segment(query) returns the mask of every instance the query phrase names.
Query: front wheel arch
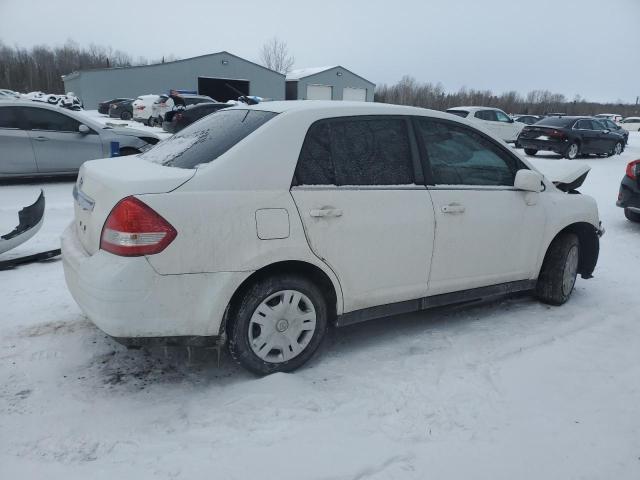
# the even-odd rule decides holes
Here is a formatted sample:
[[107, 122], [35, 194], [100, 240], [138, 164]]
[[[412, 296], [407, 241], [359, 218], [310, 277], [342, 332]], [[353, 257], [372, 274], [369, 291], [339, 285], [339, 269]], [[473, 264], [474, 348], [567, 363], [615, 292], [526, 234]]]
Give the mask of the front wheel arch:
[[587, 222], [577, 222], [567, 226], [557, 233], [547, 247], [547, 251], [552, 242], [560, 235], [564, 233], [573, 233], [577, 236], [580, 243], [580, 254], [578, 268], [578, 272], [583, 279], [591, 278], [599, 256], [599, 238], [597, 230], [593, 225]]

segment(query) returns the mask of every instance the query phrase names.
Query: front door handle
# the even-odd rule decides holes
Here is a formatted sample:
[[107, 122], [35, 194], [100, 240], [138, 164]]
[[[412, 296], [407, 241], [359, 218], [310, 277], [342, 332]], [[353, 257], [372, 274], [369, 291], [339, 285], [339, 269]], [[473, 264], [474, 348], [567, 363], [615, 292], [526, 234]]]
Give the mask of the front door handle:
[[32, 138], [37, 141], [48, 141], [49, 139], [48, 137], [40, 136]]
[[449, 214], [460, 214], [465, 212], [465, 208], [463, 205], [456, 203], [451, 203], [451, 204], [443, 206], [441, 208], [442, 213]]
[[329, 208], [323, 208], [321, 209], [312, 209], [309, 213], [311, 217], [323, 218], [330, 217], [339, 217], [343, 215], [343, 211], [341, 209]]

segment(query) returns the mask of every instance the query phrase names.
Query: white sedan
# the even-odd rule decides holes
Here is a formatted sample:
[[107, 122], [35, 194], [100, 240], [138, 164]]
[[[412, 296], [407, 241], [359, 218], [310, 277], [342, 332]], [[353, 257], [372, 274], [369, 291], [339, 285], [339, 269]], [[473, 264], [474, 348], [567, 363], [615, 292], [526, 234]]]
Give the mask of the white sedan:
[[256, 374], [293, 370], [308, 361], [323, 340], [329, 324], [341, 326], [376, 318], [523, 291], [532, 291], [541, 301], [560, 306], [569, 299], [578, 273], [589, 279], [598, 261], [600, 226], [596, 204], [590, 196], [573, 194], [589, 169], [564, 161], [552, 161], [554, 182], [497, 139], [448, 114], [416, 108], [372, 103], [290, 101], [229, 108], [200, 120], [137, 157], [85, 162], [75, 187], [75, 219], [62, 236], [65, 279], [75, 300], [98, 327], [126, 345], [167, 344], [209, 345], [227, 342], [233, 358]]
[[620, 126], [624, 129], [628, 131], [640, 131], [640, 117], [626, 117], [620, 124]]
[[471, 122], [489, 131], [499, 138], [507, 142], [515, 143], [525, 124], [520, 122], [516, 122], [503, 111], [499, 109], [490, 107], [481, 107], [475, 106], [473, 107], [457, 107], [446, 110], [447, 112], [466, 119]]

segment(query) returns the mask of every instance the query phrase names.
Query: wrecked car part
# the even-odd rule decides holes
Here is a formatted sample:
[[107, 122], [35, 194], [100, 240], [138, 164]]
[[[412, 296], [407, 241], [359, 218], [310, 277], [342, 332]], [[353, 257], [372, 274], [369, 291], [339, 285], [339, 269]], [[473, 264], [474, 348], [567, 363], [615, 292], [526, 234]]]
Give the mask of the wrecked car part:
[[4, 235], [0, 236], [0, 254], [8, 251], [27, 241], [35, 235], [40, 229], [43, 223], [45, 206], [45, 198], [42, 189], [36, 202], [22, 209], [18, 212], [19, 224], [10, 232]]

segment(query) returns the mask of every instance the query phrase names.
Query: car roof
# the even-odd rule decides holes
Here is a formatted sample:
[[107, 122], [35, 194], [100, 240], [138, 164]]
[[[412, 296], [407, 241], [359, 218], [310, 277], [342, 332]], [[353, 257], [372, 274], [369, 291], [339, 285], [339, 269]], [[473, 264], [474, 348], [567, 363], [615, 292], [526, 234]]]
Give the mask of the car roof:
[[479, 111], [484, 110], [488, 110], [501, 111], [503, 110], [494, 107], [472, 106], [461, 106], [457, 107], [453, 107], [446, 110], [465, 110], [471, 112]]
[[237, 104], [229, 109], [235, 109], [267, 111], [276, 113], [293, 112], [312, 112], [343, 115], [351, 113], [355, 115], [380, 114], [395, 115], [424, 115], [427, 113], [432, 116], [450, 119], [453, 118], [460, 118], [444, 112], [416, 107], [372, 102], [350, 101], [316, 100], [291, 100], [287, 101], [276, 101], [262, 102], [256, 105]]

